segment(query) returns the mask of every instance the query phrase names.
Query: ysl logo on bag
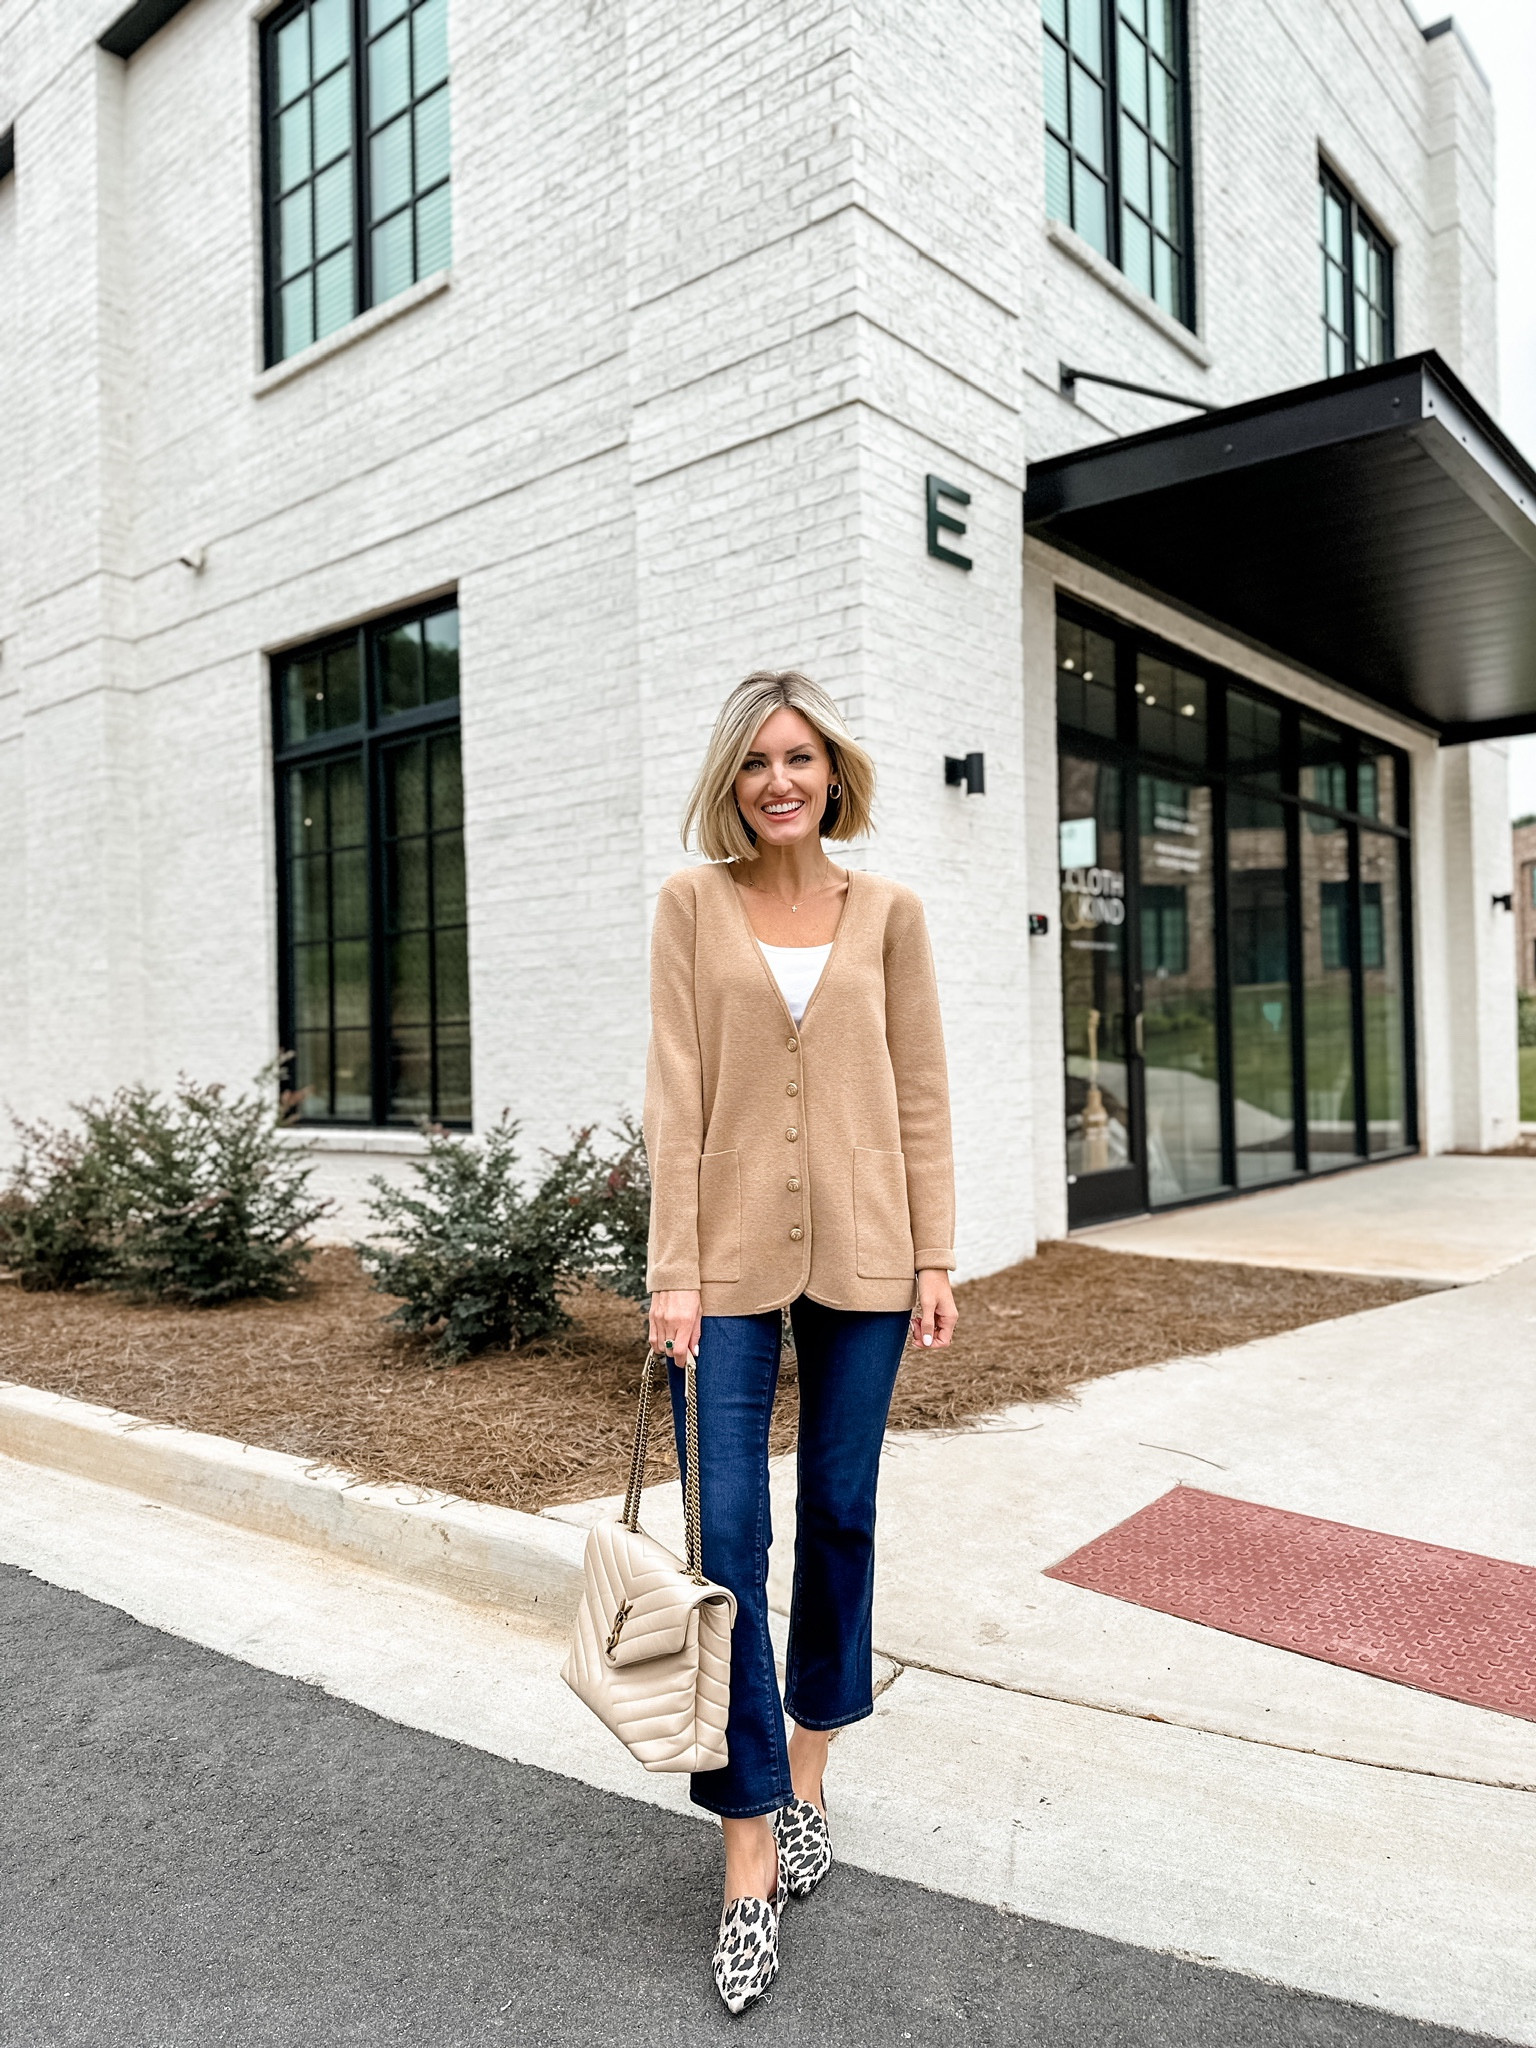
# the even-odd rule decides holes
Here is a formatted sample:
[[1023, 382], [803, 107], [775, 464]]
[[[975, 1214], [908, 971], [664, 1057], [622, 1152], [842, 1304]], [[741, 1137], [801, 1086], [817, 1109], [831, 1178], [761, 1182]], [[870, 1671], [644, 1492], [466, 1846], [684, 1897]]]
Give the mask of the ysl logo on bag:
[[625, 1623], [632, 1610], [632, 1603], [626, 1599], [620, 1605], [615, 1614], [614, 1621], [606, 1643], [606, 1653], [610, 1658], [616, 1649]]

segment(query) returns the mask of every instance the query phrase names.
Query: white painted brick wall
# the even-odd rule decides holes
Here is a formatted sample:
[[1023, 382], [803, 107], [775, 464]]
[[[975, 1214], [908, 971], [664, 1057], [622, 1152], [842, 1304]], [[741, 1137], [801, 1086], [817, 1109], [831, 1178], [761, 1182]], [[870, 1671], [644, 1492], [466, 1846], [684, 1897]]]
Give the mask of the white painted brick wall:
[[[1193, 30], [1199, 337], [1114, 289], [1046, 232], [1038, 14], [1011, 1], [789, 0], [451, 2], [455, 256], [449, 287], [289, 378], [261, 380], [254, 8], [245, 0], [194, 0], [125, 68], [92, 47], [117, 0], [0, 0], [0, 124], [16, 119], [18, 170], [0, 189], [0, 460], [25, 488], [0, 494], [0, 976], [0, 1094], [34, 1114], [132, 1076], [251, 1075], [276, 1050], [273, 837], [266, 652], [456, 584], [460, 596], [477, 1114], [520, 1113], [532, 1147], [639, 1102], [648, 904], [679, 862], [679, 810], [721, 694], [753, 665], [803, 665], [833, 688], [880, 760], [879, 837], [850, 856], [912, 882], [929, 904], [954, 1072], [963, 1261], [984, 1271], [1064, 1228], [1056, 939], [1028, 941], [1027, 913], [1055, 909], [1054, 588], [1079, 572], [1019, 543], [1019, 492], [1027, 459], [1171, 417], [1158, 403], [1087, 388], [1073, 407], [1055, 389], [1062, 358], [1229, 402], [1319, 374], [1316, 154], [1325, 151], [1397, 245], [1399, 345], [1435, 345], [1493, 399], [1490, 118], [1479, 78], [1454, 35], [1426, 44], [1399, 0], [1195, 0]], [[1469, 1127], [1447, 1077], [1464, 1054], [1486, 1058], [1499, 993], [1480, 994], [1477, 1020], [1422, 1004], [1431, 1140]], [[922, 486], [930, 470], [971, 491], [968, 575], [925, 555]], [[1422, 759], [1422, 843], [1483, 870], [1432, 754]], [[941, 782], [943, 755], [985, 750], [989, 794], [971, 801]], [[1422, 957], [1449, 946], [1445, 888], [1419, 890]], [[320, 1177], [349, 1200], [380, 1160], [326, 1153]], [[1490, 1066], [1479, 1130], [1499, 1128], [1502, 1081]], [[1496, 766], [1474, 768], [1479, 803], [1496, 801]]]

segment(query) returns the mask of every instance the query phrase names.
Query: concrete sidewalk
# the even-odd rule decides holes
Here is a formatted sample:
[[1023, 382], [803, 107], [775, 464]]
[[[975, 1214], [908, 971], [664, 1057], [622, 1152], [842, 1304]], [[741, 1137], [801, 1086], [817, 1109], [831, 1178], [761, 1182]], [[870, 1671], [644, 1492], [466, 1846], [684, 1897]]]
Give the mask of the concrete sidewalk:
[[1440, 1285], [1460, 1285], [1484, 1279], [1536, 1253], [1536, 1159], [1446, 1154], [1358, 1168], [1239, 1198], [1084, 1231], [1081, 1240], [1106, 1249], [1158, 1256], [1412, 1278]]

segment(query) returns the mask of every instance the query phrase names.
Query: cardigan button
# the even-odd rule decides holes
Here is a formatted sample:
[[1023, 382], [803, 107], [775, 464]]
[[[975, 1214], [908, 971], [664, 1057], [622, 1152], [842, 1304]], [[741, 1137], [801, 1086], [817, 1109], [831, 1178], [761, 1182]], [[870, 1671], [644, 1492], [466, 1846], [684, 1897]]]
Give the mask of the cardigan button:
[[799, 1177], [791, 1177], [787, 1182], [787, 1190], [792, 1193], [798, 1193], [801, 1189], [801, 1183]]
[[798, 1083], [792, 1080], [786, 1086], [786, 1094], [792, 1097], [797, 1096], [799, 1092]]
[[793, 1053], [797, 1051], [799, 1046], [799, 1042], [797, 1038], [792, 1036], [786, 1042], [786, 1048], [789, 1052]]
[[789, 1234], [790, 1239], [794, 1241], [800, 1241], [803, 1237], [803, 1229], [799, 1226], [795, 1226], [790, 1229]]
[[786, 1129], [785, 1136], [788, 1141], [793, 1142], [797, 1140], [798, 1136], [798, 1130], [796, 1126], [791, 1126]]

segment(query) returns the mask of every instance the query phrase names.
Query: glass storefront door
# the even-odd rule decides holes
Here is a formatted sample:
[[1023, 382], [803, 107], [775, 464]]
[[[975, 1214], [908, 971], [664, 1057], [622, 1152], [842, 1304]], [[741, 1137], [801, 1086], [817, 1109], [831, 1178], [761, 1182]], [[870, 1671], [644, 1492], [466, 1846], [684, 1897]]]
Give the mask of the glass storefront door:
[[1407, 760], [1399, 752], [1213, 672], [1125, 627], [1064, 605], [1058, 623], [1060, 902], [1069, 1222], [1076, 1225], [1252, 1188], [1411, 1148], [1416, 1144], [1407, 935]]

